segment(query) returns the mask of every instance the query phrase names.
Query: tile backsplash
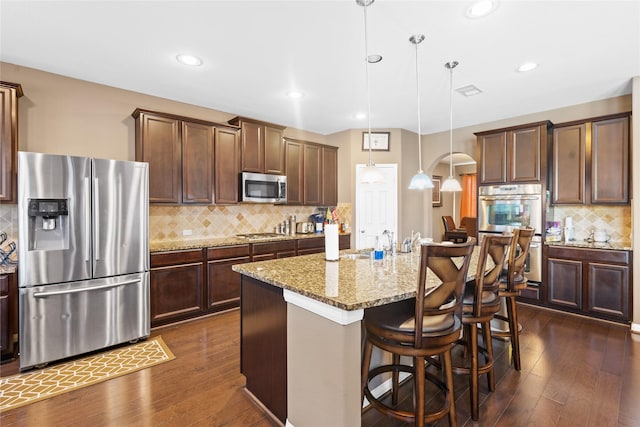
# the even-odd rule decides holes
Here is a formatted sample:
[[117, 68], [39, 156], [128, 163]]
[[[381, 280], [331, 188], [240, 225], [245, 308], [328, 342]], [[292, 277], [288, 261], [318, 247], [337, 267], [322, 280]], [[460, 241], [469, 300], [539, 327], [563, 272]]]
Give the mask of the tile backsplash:
[[[298, 222], [307, 221], [309, 216], [317, 211], [316, 207], [300, 206], [282, 206], [266, 204], [242, 204], [223, 206], [169, 206], [151, 205], [149, 211], [149, 241], [154, 242], [160, 242], [206, 238], [228, 237], [244, 233], [273, 232], [276, 225], [289, 218], [292, 214], [296, 216]], [[346, 220], [351, 223], [351, 204], [343, 203], [336, 206], [336, 212], [340, 221]], [[190, 230], [192, 235], [184, 235], [184, 230]]]
[[[275, 226], [294, 214], [298, 221], [307, 221], [310, 214], [317, 212], [317, 208], [308, 206], [279, 206], [267, 204], [242, 204], [240, 205], [216, 206], [185, 205], [171, 206], [151, 205], [149, 209], [149, 241], [157, 242], [222, 237], [228, 237], [243, 233], [272, 232]], [[18, 227], [17, 204], [0, 204], [0, 232], [7, 232], [8, 242], [18, 240]], [[351, 203], [340, 203], [335, 209], [339, 220], [351, 223]], [[183, 230], [191, 230], [191, 235], [183, 236]]]
[[632, 225], [631, 206], [605, 206], [601, 205], [581, 206], [571, 206], [553, 206], [553, 216], [547, 215], [547, 221], [560, 221], [562, 227], [564, 226], [566, 217], [571, 217], [575, 231], [575, 236], [576, 240], [583, 240], [589, 237], [590, 233], [594, 230], [599, 229], [606, 231], [611, 237], [611, 241], [618, 242], [631, 242]]

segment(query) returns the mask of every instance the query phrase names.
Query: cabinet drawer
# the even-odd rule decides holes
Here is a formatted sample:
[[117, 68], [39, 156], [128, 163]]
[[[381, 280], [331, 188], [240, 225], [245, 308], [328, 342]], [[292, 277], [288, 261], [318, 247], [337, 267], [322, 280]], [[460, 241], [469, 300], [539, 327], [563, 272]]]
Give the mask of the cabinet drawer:
[[157, 267], [170, 266], [170, 265], [194, 263], [201, 262], [203, 257], [203, 251], [201, 248], [196, 250], [174, 251], [151, 254], [150, 261], [152, 268]]
[[603, 263], [607, 263], [630, 264], [631, 252], [622, 250], [589, 249], [549, 246], [548, 249], [548, 257], [567, 259], [602, 262]]
[[281, 252], [288, 252], [292, 251], [295, 252], [296, 246], [295, 240], [289, 240], [287, 241], [275, 242], [253, 243], [253, 254], [258, 255], [274, 253]]
[[298, 241], [298, 250], [315, 249], [324, 249], [324, 237], [320, 237], [316, 238], [312, 238], [300, 239]]
[[240, 257], [249, 256], [250, 252], [249, 245], [240, 245], [220, 247], [211, 248], [207, 249], [207, 260], [215, 260]]

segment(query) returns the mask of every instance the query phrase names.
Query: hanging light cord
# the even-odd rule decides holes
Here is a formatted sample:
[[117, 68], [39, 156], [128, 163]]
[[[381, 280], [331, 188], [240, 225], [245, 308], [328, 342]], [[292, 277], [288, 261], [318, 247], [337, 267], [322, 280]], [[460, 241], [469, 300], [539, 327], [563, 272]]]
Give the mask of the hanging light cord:
[[453, 148], [453, 111], [452, 107], [453, 87], [453, 68], [459, 64], [455, 61], [449, 62], [450, 66], [449, 68], [450, 72], [450, 130], [450, 177], [453, 177], [453, 152], [452, 154]]
[[418, 41], [415, 44], [416, 56], [415, 54], [416, 59], [415, 63], [416, 71], [416, 76], [417, 100], [417, 104], [418, 126], [418, 142], [419, 164], [419, 168], [418, 173], [423, 173], [421, 162], [422, 157], [421, 152], [421, 110], [420, 93], [420, 89], [418, 73], [419, 68], [418, 67]]
[[364, 3], [363, 5], [364, 15], [365, 44], [365, 74], [367, 97], [367, 111], [368, 127], [369, 149], [369, 154], [368, 167], [373, 165], [371, 156], [372, 152], [371, 144], [372, 146], [371, 133], [371, 103], [369, 75], [368, 47], [368, 41], [367, 18], [367, 10], [368, 4]]

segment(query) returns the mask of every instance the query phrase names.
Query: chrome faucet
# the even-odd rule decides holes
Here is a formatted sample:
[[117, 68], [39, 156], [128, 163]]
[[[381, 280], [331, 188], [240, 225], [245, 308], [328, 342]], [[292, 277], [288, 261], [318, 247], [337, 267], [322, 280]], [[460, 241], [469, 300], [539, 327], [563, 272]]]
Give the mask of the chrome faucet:
[[419, 247], [420, 246], [421, 234], [420, 232], [415, 232], [415, 234], [412, 230], [411, 239], [411, 246], [412, 250], [417, 250]]

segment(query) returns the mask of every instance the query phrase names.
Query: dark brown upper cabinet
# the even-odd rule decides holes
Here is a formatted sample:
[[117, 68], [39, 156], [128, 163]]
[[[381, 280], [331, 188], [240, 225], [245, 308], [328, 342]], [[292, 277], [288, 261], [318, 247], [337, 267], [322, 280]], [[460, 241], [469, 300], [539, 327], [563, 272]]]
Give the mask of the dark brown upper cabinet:
[[240, 169], [240, 154], [239, 131], [234, 129], [216, 128], [215, 147], [215, 152], [214, 156], [215, 160], [214, 176], [215, 188], [215, 202], [218, 204], [233, 204], [238, 202], [239, 188], [239, 181], [238, 176]]
[[22, 88], [20, 84], [5, 82], [0, 81], [0, 104], [2, 108], [0, 115], [0, 202], [5, 203], [17, 203], [17, 162], [18, 140], [18, 100], [23, 94]]
[[338, 162], [337, 158], [338, 148], [306, 141], [285, 138], [285, 161], [287, 181], [287, 203], [320, 206], [336, 206], [338, 202]]
[[551, 122], [545, 121], [513, 127], [475, 133], [477, 140], [477, 151], [479, 184], [495, 184], [545, 182], [546, 172], [546, 150]]
[[[237, 152], [238, 128], [180, 116], [136, 109], [132, 115], [136, 120], [136, 160], [149, 163], [149, 203], [195, 204], [232, 203], [237, 203], [237, 182], [239, 159]], [[223, 178], [221, 173], [215, 173], [214, 151], [216, 151], [216, 136], [221, 139], [218, 150], [222, 155], [218, 163], [224, 162], [224, 183], [231, 182], [232, 188], [219, 181], [217, 188], [224, 187], [221, 195], [214, 197], [215, 178]], [[232, 157], [221, 158], [228, 155]]]
[[553, 132], [551, 176], [553, 192], [552, 203], [557, 204], [629, 204], [629, 154], [630, 150], [629, 125], [629, 113], [603, 117], [556, 125]]
[[236, 117], [229, 121], [230, 124], [240, 126], [241, 130], [241, 170], [245, 172], [250, 172], [285, 175], [285, 144], [283, 138], [283, 133], [284, 127], [277, 125], [246, 118], [242, 117]]

